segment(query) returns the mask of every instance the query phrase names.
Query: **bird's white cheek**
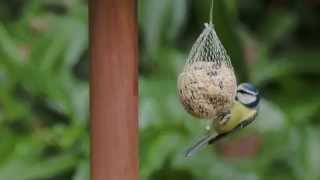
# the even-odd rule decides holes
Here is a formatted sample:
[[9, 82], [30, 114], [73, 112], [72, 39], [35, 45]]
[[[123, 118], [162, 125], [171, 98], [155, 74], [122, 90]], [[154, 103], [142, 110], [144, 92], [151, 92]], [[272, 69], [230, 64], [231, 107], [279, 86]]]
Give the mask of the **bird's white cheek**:
[[251, 95], [240, 93], [238, 93], [237, 96], [238, 100], [244, 104], [248, 104], [253, 103], [256, 99], [257, 98]]

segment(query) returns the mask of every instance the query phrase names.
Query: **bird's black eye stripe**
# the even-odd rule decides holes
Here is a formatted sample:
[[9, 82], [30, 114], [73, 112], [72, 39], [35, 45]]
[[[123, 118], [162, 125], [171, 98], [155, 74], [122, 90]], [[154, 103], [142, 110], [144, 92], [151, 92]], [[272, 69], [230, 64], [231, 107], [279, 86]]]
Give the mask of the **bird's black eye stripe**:
[[238, 92], [241, 93], [245, 94], [254, 95], [254, 96], [258, 94], [247, 90], [241, 89], [239, 89]]
[[248, 93], [244, 90], [241, 89], [237, 91], [240, 93], [242, 93], [246, 94]]

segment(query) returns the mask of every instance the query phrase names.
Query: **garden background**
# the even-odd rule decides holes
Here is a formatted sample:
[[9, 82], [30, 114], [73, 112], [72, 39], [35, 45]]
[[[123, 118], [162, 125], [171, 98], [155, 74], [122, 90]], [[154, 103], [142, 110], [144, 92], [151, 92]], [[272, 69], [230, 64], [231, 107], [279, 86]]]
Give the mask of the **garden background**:
[[[203, 123], [187, 114], [180, 104], [176, 94], [176, 78], [182, 68], [192, 44], [201, 32], [209, 18], [210, 0], [138, 0], [139, 41], [140, 47], [139, 75], [140, 112], [139, 116], [140, 140], [140, 176], [142, 180], [182, 179], [191, 180], [217, 179], [222, 180], [240, 179], [253, 180], [315, 180], [320, 178], [320, 120], [320, 1], [313, 0], [215, 0], [213, 21], [218, 34], [232, 60], [239, 82], [250, 81], [259, 87], [263, 98], [258, 119], [248, 128], [202, 151], [190, 159], [184, 158], [183, 152], [192, 142], [200, 137], [204, 131]], [[0, 0], [0, 180], [89, 180], [89, 129], [88, 99], [89, 60], [88, 47], [88, 2], [83, 0]]]

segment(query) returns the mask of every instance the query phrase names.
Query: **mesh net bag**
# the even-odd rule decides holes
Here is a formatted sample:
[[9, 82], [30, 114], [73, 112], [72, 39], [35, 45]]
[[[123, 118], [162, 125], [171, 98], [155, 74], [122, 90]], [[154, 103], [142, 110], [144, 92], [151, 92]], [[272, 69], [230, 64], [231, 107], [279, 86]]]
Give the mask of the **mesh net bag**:
[[221, 113], [228, 112], [233, 103], [236, 93], [237, 84], [233, 68], [229, 57], [225, 49], [219, 39], [212, 24], [205, 24], [205, 28], [194, 44], [190, 52], [182, 73], [178, 76], [178, 92], [180, 99], [186, 110], [196, 117], [203, 118], [216, 118]]
[[222, 64], [220, 63], [225, 63], [229, 68], [233, 68], [229, 57], [225, 49], [219, 39], [216, 33], [212, 24], [207, 24], [206, 22], [205, 27], [205, 28], [196, 41], [193, 46], [191, 50], [187, 59], [186, 65], [189, 65], [195, 62], [212, 62], [218, 65]]

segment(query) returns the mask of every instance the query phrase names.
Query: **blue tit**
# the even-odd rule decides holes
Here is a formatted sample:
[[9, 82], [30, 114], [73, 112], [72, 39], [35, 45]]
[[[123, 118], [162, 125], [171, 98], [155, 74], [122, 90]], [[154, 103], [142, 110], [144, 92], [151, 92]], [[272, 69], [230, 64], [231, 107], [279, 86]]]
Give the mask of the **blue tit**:
[[255, 120], [258, 113], [258, 108], [260, 100], [260, 96], [258, 91], [256, 87], [249, 83], [241, 83], [237, 88], [236, 96], [233, 104], [230, 111], [221, 115], [219, 120], [212, 120], [211, 128], [208, 130], [208, 134], [197, 142], [187, 150], [185, 156], [190, 157], [205, 145], [214, 143], [218, 140], [235, 132], [245, 127]]

